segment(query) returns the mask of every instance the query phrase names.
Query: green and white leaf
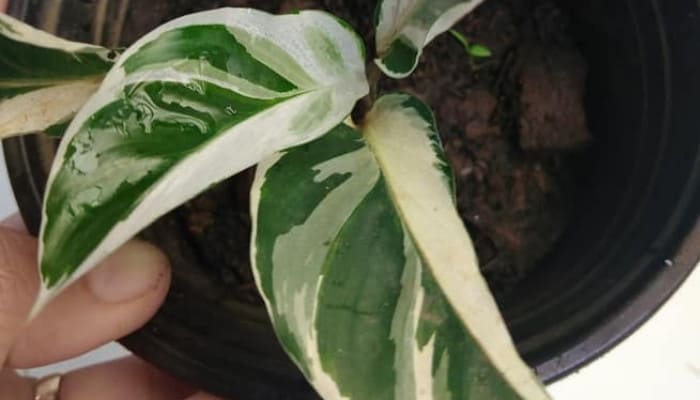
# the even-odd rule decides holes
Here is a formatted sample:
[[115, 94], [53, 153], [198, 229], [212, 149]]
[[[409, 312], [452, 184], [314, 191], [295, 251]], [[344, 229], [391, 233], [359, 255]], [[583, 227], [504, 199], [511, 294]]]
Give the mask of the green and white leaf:
[[381, 0], [378, 5], [376, 21], [376, 45], [378, 56], [375, 62], [385, 74], [393, 78], [403, 78], [409, 75], [416, 68], [423, 50], [436, 36], [448, 30], [458, 21], [478, 6], [483, 0]]
[[342, 22], [324, 12], [308, 11], [293, 15], [276, 16], [251, 9], [220, 9], [190, 15], [165, 24], [140, 40], [124, 53], [97, 93], [72, 121], [58, 151], [49, 180], [40, 240], [40, 263], [43, 285], [37, 309], [59, 290], [82, 275], [152, 221], [210, 186], [250, 166], [278, 151], [312, 140], [326, 133], [346, 118], [356, 101], [368, 92], [364, 69], [364, 51], [360, 39]]
[[516, 351], [496, 305], [479, 271], [472, 245], [453, 203], [453, 181], [430, 110], [418, 100], [406, 95], [391, 95], [381, 98], [370, 112], [362, 134], [347, 126], [340, 126], [324, 137], [266, 160], [258, 169], [251, 194], [253, 233], [251, 258], [256, 279], [281, 343], [321, 396], [327, 400], [337, 399], [378, 400], [446, 399], [463, 400], [547, 399], [547, 394]]
[[0, 13], [0, 138], [20, 134], [40, 131], [61, 123], [69, 121], [97, 89], [104, 76], [113, 64], [109, 50], [97, 46], [67, 41], [43, 32], [10, 17]]

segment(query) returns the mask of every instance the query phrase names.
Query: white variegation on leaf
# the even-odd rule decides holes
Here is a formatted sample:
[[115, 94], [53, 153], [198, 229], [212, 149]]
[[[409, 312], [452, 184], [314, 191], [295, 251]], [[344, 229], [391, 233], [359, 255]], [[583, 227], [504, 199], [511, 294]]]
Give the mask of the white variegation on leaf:
[[87, 44], [68, 41], [46, 33], [0, 13], [0, 138], [19, 134], [37, 132], [61, 123], [68, 122], [98, 88], [102, 79], [113, 64], [112, 58], [117, 55], [104, 48]]
[[482, 0], [381, 0], [377, 9], [376, 32], [376, 45], [378, 57], [375, 61], [385, 74], [393, 78], [402, 78], [407, 76], [416, 68], [424, 47], [440, 34], [448, 30], [463, 17], [484, 1]]
[[389, 95], [379, 99], [360, 128], [364, 134], [344, 125], [319, 139], [266, 160], [258, 169], [251, 194], [253, 230], [251, 256], [255, 277], [281, 343], [323, 399], [389, 400], [436, 399], [469, 400], [547, 399], [546, 393], [528, 366], [519, 358], [494, 301], [479, 271], [472, 245], [453, 203], [453, 181], [430, 110], [418, 100], [408, 95]]
[[39, 308], [59, 291], [92, 268], [114, 250], [157, 218], [212, 185], [250, 166], [278, 151], [310, 141], [326, 133], [346, 118], [357, 100], [369, 92], [364, 71], [364, 51], [360, 39], [342, 22], [323, 12], [307, 11], [292, 15], [276, 16], [252, 9], [220, 9], [190, 15], [169, 22], [139, 40], [122, 55], [97, 92], [70, 124], [56, 156], [47, 188], [40, 242], [40, 263], [43, 286], [35, 310]]
[[386, 179], [391, 197], [418, 251], [459, 320], [481, 348], [490, 362], [521, 397], [527, 399], [546, 398], [544, 391], [532, 372], [518, 356], [501, 315], [486, 283], [480, 272], [471, 241], [457, 212], [449, 186], [445, 184], [445, 160], [435, 136], [425, 133], [435, 131], [434, 122], [419, 113], [419, 109], [407, 105], [408, 96], [394, 95], [380, 99], [368, 116], [364, 129], [365, 137], [377, 160]]

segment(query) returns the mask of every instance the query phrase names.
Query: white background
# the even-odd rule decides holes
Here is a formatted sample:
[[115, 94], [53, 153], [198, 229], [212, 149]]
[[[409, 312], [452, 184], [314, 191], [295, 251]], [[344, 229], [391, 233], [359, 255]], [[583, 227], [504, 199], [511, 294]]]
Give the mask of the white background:
[[[638, 331], [603, 357], [580, 371], [550, 386], [549, 391], [556, 400], [700, 400], [700, 267], [694, 272], [682, 287], [662, 309]], [[110, 344], [80, 358], [56, 365], [26, 372], [37, 377], [54, 372], [61, 372], [85, 365], [125, 355], [126, 351], [117, 344]], [[7, 179], [4, 160], [0, 151], [0, 219], [16, 212], [16, 205]]]

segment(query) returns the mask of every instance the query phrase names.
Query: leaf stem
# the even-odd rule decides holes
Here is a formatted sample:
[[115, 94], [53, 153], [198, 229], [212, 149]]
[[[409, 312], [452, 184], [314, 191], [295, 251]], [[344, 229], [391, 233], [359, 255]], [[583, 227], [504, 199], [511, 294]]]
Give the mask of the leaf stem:
[[352, 113], [352, 118], [356, 124], [361, 125], [366, 115], [372, 107], [379, 95], [379, 83], [383, 75], [379, 67], [375, 64], [373, 60], [367, 62], [366, 70], [367, 72], [367, 78], [369, 86], [369, 92], [367, 96], [359, 100], [355, 108]]

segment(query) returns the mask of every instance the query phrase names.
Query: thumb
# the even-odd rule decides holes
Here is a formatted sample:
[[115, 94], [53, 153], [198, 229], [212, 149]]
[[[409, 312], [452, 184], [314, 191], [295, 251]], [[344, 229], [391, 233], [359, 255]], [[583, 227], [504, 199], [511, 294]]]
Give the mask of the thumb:
[[14, 339], [24, 324], [38, 289], [38, 269], [31, 266], [36, 264], [36, 240], [24, 234], [5, 228], [0, 226], [0, 366], [4, 363], [5, 357]]
[[39, 280], [37, 264], [37, 240], [15, 228], [6, 228], [3, 221], [0, 225], [0, 366], [6, 363], [10, 366], [28, 368], [66, 359], [128, 334], [137, 329], [150, 319], [162, 302], [167, 292], [170, 280], [169, 264], [165, 255], [156, 248], [144, 242], [133, 241], [118, 250], [97, 268], [68, 288], [28, 325], [26, 321], [39, 288]]

